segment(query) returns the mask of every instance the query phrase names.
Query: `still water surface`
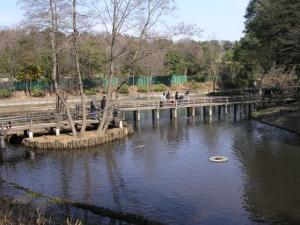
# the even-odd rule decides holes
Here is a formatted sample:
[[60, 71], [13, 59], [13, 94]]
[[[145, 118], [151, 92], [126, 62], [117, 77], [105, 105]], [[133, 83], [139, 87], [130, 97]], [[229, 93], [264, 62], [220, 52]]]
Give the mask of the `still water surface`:
[[[208, 122], [202, 115], [190, 121], [183, 116], [176, 120], [170, 120], [166, 111], [159, 123], [152, 123], [151, 114], [144, 114], [140, 125], [136, 126], [136, 133], [127, 139], [104, 145], [91, 150], [63, 152], [49, 152], [37, 154], [34, 160], [25, 160], [13, 163], [8, 163], [0, 168], [1, 175], [7, 180], [53, 197], [61, 197], [105, 207], [143, 215], [150, 219], [173, 225], [214, 224], [222, 225], [271, 223], [288, 224], [300, 224], [300, 140], [299, 136], [254, 121], [250, 121], [246, 119], [235, 121], [231, 118], [220, 117]], [[229, 162], [220, 164], [209, 162], [208, 158], [215, 155], [224, 155], [229, 158]]]

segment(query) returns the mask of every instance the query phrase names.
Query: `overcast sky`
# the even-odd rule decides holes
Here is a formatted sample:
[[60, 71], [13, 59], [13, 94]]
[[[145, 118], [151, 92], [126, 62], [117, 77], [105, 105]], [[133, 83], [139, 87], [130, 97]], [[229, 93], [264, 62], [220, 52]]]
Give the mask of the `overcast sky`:
[[[231, 41], [238, 40], [243, 35], [244, 23], [244, 16], [249, 0], [176, 0], [177, 4], [177, 10], [175, 13], [175, 18], [172, 18], [172, 23], [177, 22], [184, 22], [188, 24], [195, 24], [204, 30], [201, 39], [208, 39], [231, 40]], [[17, 3], [18, 0], [0, 0], [0, 27], [7, 26], [12, 26], [18, 24], [22, 19], [22, 11]]]

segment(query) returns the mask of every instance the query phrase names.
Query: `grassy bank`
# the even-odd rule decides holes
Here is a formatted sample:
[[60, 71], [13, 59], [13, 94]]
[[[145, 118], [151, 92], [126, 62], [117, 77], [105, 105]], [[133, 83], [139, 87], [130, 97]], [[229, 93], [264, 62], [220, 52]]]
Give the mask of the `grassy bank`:
[[300, 135], [300, 104], [298, 101], [297, 103], [289, 104], [281, 106], [276, 107], [272, 107], [267, 109], [260, 110], [256, 112], [252, 113], [252, 117], [260, 122], [280, 128]]
[[27, 203], [22, 203], [13, 199], [5, 197], [0, 197], [1, 204], [0, 209], [0, 225], [53, 225], [57, 224], [76, 225], [80, 225], [83, 223], [79, 220], [73, 221], [67, 218], [55, 218], [55, 217], [40, 211], [39, 209], [36, 209]]
[[116, 211], [106, 208], [88, 204], [78, 202], [74, 202], [66, 199], [58, 198], [51, 198], [23, 187], [17, 184], [4, 181], [0, 177], [0, 225], [48, 225], [63, 224], [67, 225], [114, 224], [158, 225], [162, 225], [162, 223], [149, 220], [142, 216], [137, 214], [121, 212]]

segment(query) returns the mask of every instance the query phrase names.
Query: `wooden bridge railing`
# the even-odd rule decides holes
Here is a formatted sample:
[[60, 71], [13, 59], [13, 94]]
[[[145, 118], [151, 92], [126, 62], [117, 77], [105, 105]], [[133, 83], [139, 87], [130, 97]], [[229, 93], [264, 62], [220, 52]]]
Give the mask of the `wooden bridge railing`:
[[[162, 104], [159, 100], [129, 101], [114, 101], [111, 103], [114, 108], [118, 110], [130, 111], [139, 110], [157, 109], [161, 108], [192, 107], [204, 105], [237, 104], [248, 102], [263, 102], [281, 100], [288, 97], [295, 97], [293, 96], [272, 96], [272, 98], [262, 98], [255, 96], [233, 96], [231, 97], [201, 97], [193, 99], [172, 100], [164, 101]], [[67, 117], [65, 113], [45, 112], [35, 112], [19, 116], [5, 117], [0, 118], [0, 128], [7, 129], [10, 125], [11, 127], [22, 126], [29, 126], [29, 128], [32, 124], [51, 123], [57, 123], [67, 121]], [[72, 107], [71, 113], [73, 120], [81, 120], [81, 115], [80, 110], [76, 110]], [[88, 107], [88, 119], [94, 119], [91, 115]]]
[[150, 108], [157, 108], [178, 107], [184, 107], [201, 105], [206, 104], [228, 104], [238, 102], [258, 101], [262, 99], [254, 96], [234, 96], [232, 97], [204, 97], [192, 99], [180, 99], [176, 101], [177, 100], [168, 100], [161, 102], [157, 100], [155, 101], [151, 100], [141, 101], [129, 101], [115, 102], [115, 107], [120, 110], [125, 109], [135, 109], [137, 110], [145, 108], [145, 109]]

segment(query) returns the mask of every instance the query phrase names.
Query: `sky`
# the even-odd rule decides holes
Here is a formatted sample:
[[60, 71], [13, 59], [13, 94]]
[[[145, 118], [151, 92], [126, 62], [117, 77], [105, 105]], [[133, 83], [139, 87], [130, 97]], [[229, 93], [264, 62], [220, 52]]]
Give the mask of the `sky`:
[[[176, 0], [177, 4], [177, 9], [174, 13], [174, 18], [170, 19], [172, 23], [181, 22], [188, 24], [194, 24], [201, 28], [203, 32], [200, 39], [205, 40], [215, 39], [220, 40], [229, 40], [231, 41], [238, 40], [243, 36], [244, 22], [244, 16], [246, 8], [250, 0]], [[0, 0], [0, 27], [15, 26], [23, 19], [23, 13], [20, 7], [17, 3], [18, 0]]]

